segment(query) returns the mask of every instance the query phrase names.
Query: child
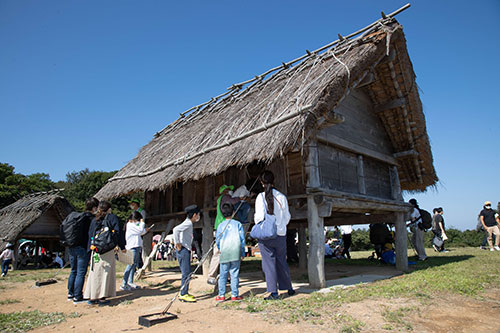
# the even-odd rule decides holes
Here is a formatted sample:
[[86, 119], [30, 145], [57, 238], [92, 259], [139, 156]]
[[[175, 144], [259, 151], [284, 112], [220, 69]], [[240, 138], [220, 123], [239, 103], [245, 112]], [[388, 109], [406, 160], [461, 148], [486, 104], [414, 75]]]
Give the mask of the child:
[[14, 246], [12, 244], [8, 243], [6, 249], [0, 254], [0, 258], [2, 261], [2, 267], [1, 265], [2, 275], [0, 276], [4, 277], [6, 276], [9, 268], [9, 265], [15, 260], [14, 256], [14, 252], [13, 250]]
[[218, 302], [224, 301], [225, 299], [226, 284], [228, 273], [230, 274], [231, 294], [231, 301], [237, 301], [242, 299], [238, 292], [239, 282], [240, 258], [241, 256], [242, 260], [245, 255], [245, 240], [243, 228], [240, 222], [232, 219], [234, 208], [232, 204], [227, 203], [222, 205], [221, 211], [225, 219], [217, 228], [216, 241], [217, 247], [221, 253], [219, 259], [220, 265], [219, 288], [219, 293], [215, 300]]
[[142, 249], [143, 243], [142, 236], [149, 232], [150, 228], [146, 228], [141, 213], [138, 211], [134, 211], [129, 217], [126, 226], [125, 225], [126, 250], [131, 251], [133, 255], [133, 264], [127, 266], [124, 272], [122, 285], [120, 286], [120, 290], [126, 290], [139, 289], [140, 287], [132, 282], [137, 267], [142, 267]]
[[191, 205], [185, 208], [185, 210], [187, 216], [185, 221], [173, 229], [173, 234], [176, 252], [182, 276], [181, 281], [181, 289], [179, 299], [184, 302], [196, 302], [196, 298], [188, 293], [189, 287], [190, 270], [191, 252], [193, 237], [193, 223], [200, 221], [200, 209], [195, 205]]

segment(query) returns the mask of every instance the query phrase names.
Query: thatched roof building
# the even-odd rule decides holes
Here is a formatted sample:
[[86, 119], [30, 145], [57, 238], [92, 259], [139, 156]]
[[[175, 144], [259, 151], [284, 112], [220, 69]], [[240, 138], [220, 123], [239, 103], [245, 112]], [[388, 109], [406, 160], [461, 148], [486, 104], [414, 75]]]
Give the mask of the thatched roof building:
[[[287, 196], [291, 214], [289, 229], [299, 229], [299, 267], [308, 269], [309, 282], [313, 287], [325, 286], [324, 263], [324, 225], [395, 223], [397, 268], [403, 270], [408, 268], [405, 216], [411, 207], [403, 201], [401, 190], [423, 191], [437, 182], [422, 106], [402, 27], [393, 17], [399, 10], [356, 32], [272, 69], [250, 80], [233, 85], [225, 93], [182, 113], [180, 118], [157, 133], [151, 142], [144, 146], [135, 158], [119, 171], [96, 195], [100, 198], [111, 198], [138, 191], [145, 191], [145, 208], [148, 212], [148, 223], [155, 223], [158, 232], [170, 222], [180, 223], [184, 217], [183, 207], [195, 203], [204, 208], [203, 231], [203, 248], [207, 252], [213, 238], [213, 220], [221, 184], [250, 185], [266, 168], [275, 174], [275, 187]], [[306, 246], [306, 227], [310, 245]]]
[[41, 239], [53, 239], [55, 240], [59, 238], [59, 226], [62, 221], [74, 209], [70, 203], [56, 191], [43, 192], [27, 195], [8, 206], [0, 210], [0, 248], [3, 249], [8, 242], [15, 242], [18, 238]]
[[255, 161], [269, 162], [304, 144], [321, 121], [338, 121], [332, 112], [354, 88], [363, 89], [369, 96], [392, 144], [393, 156], [397, 161], [402, 190], [423, 191], [438, 180], [433, 164], [433, 160], [414, 71], [408, 54], [402, 26], [391, 17], [378, 21], [361, 34], [355, 37], [336, 42], [276, 68], [245, 82], [233, 85], [227, 92], [182, 114], [180, 118], [157, 133], [152, 141], [141, 149], [137, 156], [118, 172], [97, 195], [102, 198], [117, 197], [131, 192], [164, 189], [176, 182], [184, 182], [218, 174], [233, 166], [244, 166]]

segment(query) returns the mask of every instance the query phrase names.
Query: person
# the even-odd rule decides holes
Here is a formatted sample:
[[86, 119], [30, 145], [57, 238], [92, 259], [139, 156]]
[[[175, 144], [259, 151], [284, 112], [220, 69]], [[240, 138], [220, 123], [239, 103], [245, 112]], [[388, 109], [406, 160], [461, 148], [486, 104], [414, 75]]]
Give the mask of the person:
[[387, 243], [392, 243], [393, 238], [386, 223], [374, 223], [369, 225], [369, 235], [370, 241], [374, 246], [375, 254], [378, 259], [380, 259], [384, 249], [384, 245]]
[[139, 211], [135, 211], [129, 215], [125, 230], [126, 245], [125, 246], [126, 250], [131, 252], [133, 256], [133, 264], [127, 266], [124, 272], [122, 285], [120, 286], [120, 290], [126, 290], [139, 289], [140, 287], [132, 282], [137, 267], [142, 267], [142, 249], [143, 243], [142, 236], [149, 232], [151, 228], [146, 228], [143, 218]]
[[424, 261], [428, 258], [425, 251], [424, 243], [425, 231], [423, 226], [420, 212], [418, 203], [416, 199], [410, 199], [409, 202], [413, 207], [410, 217], [410, 223], [406, 225], [409, 226], [412, 233], [411, 241], [414, 248], [420, 261]]
[[[490, 252], [495, 250], [500, 251], [499, 242], [500, 244], [500, 219], [498, 215], [491, 207], [491, 201], [486, 201], [483, 207], [483, 209], [480, 213], [480, 219], [484, 229], [488, 237], [488, 244], [490, 248]], [[495, 235], [495, 245], [493, 246], [492, 236]]]
[[350, 252], [349, 250], [352, 243], [352, 225], [342, 225], [344, 226], [340, 226], [340, 228], [342, 236], [343, 247], [342, 256], [348, 259], [351, 259]]
[[95, 198], [89, 198], [85, 203], [85, 210], [82, 214], [82, 226], [81, 231], [74, 245], [68, 248], [70, 266], [71, 268], [67, 286], [68, 290], [68, 301], [73, 301], [74, 304], [84, 302], [83, 295], [83, 288], [90, 258], [90, 251], [88, 251], [88, 244], [89, 240], [88, 238], [89, 230], [92, 220], [98, 209], [99, 201]]
[[52, 258], [52, 262], [49, 266], [49, 267], [54, 268], [61, 268], [64, 266], [64, 262], [63, 261], [61, 257], [60, 259], [59, 253], [52, 253], [51, 258]]
[[116, 266], [114, 249], [100, 254], [94, 251], [94, 247], [91, 241], [100, 233], [110, 230], [115, 234], [115, 245], [119, 246], [122, 252], [126, 253], [124, 238], [122, 234], [122, 229], [118, 217], [111, 212], [111, 203], [107, 201], [101, 201], [98, 206], [98, 209], [95, 216], [92, 220], [89, 230], [89, 240], [87, 250], [92, 251], [90, 261], [90, 271], [88, 275], [84, 294], [84, 298], [88, 299], [88, 305], [105, 305], [111, 303], [106, 298], [116, 296]]
[[14, 245], [10, 243], [8, 243], [6, 247], [2, 253], [0, 255], [0, 260], [2, 260], [1, 271], [2, 269], [2, 275], [0, 276], [4, 277], [8, 274], [9, 266], [15, 261], [14, 250]]
[[264, 192], [260, 193], [256, 198], [254, 220], [256, 224], [264, 220], [266, 211], [270, 215], [274, 215], [276, 219], [277, 235], [276, 239], [266, 240], [259, 240], [258, 245], [261, 252], [262, 260], [262, 268], [265, 275], [267, 290], [270, 294], [264, 300], [274, 300], [279, 299], [278, 290], [287, 290], [289, 296], [296, 294], [292, 286], [289, 268], [286, 259], [286, 230], [291, 217], [289, 210], [287, 198], [280, 192], [273, 187], [274, 179], [274, 174], [270, 171], [264, 171], [260, 180], [264, 188]]
[[129, 203], [129, 207], [133, 212], [136, 211], [140, 213], [142, 217], [142, 220], [146, 221], [146, 211], [142, 208], [140, 206], [140, 201], [137, 199], [132, 199]]
[[185, 208], [186, 217], [185, 221], [173, 229], [173, 235], [177, 258], [182, 275], [181, 282], [181, 288], [179, 298], [179, 300], [186, 302], [196, 302], [195, 296], [188, 294], [189, 287], [190, 271], [191, 251], [193, 239], [193, 224], [199, 221], [201, 216], [199, 207], [195, 205], [191, 205]]
[[225, 300], [226, 283], [228, 278], [228, 272], [230, 276], [231, 296], [231, 301], [238, 301], [243, 298], [239, 295], [239, 281], [240, 261], [245, 257], [245, 235], [242, 224], [232, 218], [234, 208], [232, 204], [224, 203], [221, 209], [222, 213], [226, 220], [219, 224], [216, 235], [216, 244], [220, 254], [219, 258], [220, 266], [220, 272], [218, 284], [219, 286], [219, 293], [215, 300], [220, 303]]
[[[237, 210], [235, 217], [237, 219], [242, 223], [246, 224], [248, 221], [248, 215], [250, 210], [250, 206], [245, 200], [245, 195], [249, 195], [245, 185], [244, 190], [238, 191], [237, 194], [240, 193], [243, 197], [233, 197], [234, 185], [224, 185], [219, 187], [219, 193], [220, 195], [217, 200], [217, 213], [214, 226], [214, 230], [216, 231], [220, 223], [222, 223], [225, 219], [221, 211], [222, 204], [232, 204], [235, 210]], [[210, 263], [207, 283], [213, 285], [217, 284], [216, 280], [219, 268], [219, 259], [220, 253], [215, 246]], [[238, 189], [239, 190], [244, 187], [243, 186]]]
[[334, 253], [329, 243], [329, 239], [325, 238], [325, 258], [332, 258], [334, 257]]
[[[445, 231], [443, 213], [443, 207], [433, 208], [433, 216], [432, 231], [434, 234], [433, 247], [436, 252], [447, 252], [444, 247], [444, 241], [448, 239]], [[438, 244], [442, 243], [442, 246], [437, 246], [436, 243]]]

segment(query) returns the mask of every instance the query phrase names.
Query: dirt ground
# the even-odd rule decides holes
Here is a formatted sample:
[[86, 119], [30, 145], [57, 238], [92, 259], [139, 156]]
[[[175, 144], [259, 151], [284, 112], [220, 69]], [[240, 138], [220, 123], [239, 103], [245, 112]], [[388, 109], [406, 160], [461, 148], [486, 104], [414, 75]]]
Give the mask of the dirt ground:
[[[294, 324], [265, 320], [262, 314], [236, 310], [229, 310], [216, 306], [214, 300], [213, 287], [208, 285], [201, 275], [192, 281], [189, 291], [199, 299], [197, 303], [189, 304], [176, 301], [169, 311], [178, 314], [178, 319], [146, 328], [138, 325], [138, 316], [162, 311], [177, 289], [165, 287], [166, 283], [178, 288], [180, 281], [180, 273], [175, 269], [168, 269], [151, 273], [139, 283], [145, 287], [141, 290], [129, 291], [118, 291], [116, 298], [111, 299], [111, 305], [102, 307], [83, 304], [76, 305], [66, 300], [66, 274], [61, 274], [59, 283], [36, 288], [33, 281], [13, 284], [1, 291], [0, 300], [15, 299], [21, 302], [0, 306], [0, 312], [6, 312], [39, 310], [45, 312], [63, 312], [69, 315], [75, 312], [79, 315], [68, 316], [66, 322], [37, 329], [36, 332], [117, 332], [144, 331], [197, 332], [272, 332], [278, 330], [282, 332], [302, 332], [306, 331], [325, 332], [337, 332], [341, 327], [326, 327], [302, 322]], [[403, 319], [410, 324], [414, 332], [500, 332], [500, 289], [491, 292], [487, 295], [488, 299], [481, 301], [457, 296], [445, 299], [436, 296], [429, 305], [403, 299], [378, 301], [370, 300], [347, 304], [340, 309], [342, 313], [365, 323], [361, 330], [368, 332], [386, 332], [390, 329], [396, 331], [405, 329], [404, 323], [388, 325], [382, 314], [384, 310], [392, 311], [403, 307], [414, 309]], [[398, 273], [391, 267], [334, 266], [328, 269], [327, 278], [332, 279], [361, 274], [393, 275]], [[241, 273], [241, 284], [240, 291], [243, 296], [247, 296], [251, 293], [258, 295], [265, 295], [265, 286], [261, 272]], [[299, 293], [295, 297], [307, 297], [308, 288], [298, 288]], [[298, 272], [292, 272], [295, 277]]]

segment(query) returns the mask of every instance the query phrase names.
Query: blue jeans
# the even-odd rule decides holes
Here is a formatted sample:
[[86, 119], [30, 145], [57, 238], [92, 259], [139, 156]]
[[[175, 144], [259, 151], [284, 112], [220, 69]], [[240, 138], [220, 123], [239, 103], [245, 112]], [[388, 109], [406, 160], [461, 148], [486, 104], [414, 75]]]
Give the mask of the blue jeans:
[[182, 276], [181, 280], [181, 284], [182, 288], [180, 292], [181, 295], [184, 295], [188, 293], [189, 286], [189, 282], [188, 279], [191, 272], [190, 260], [191, 258], [191, 252], [184, 247], [179, 251], [177, 251], [177, 258], [181, 272]]
[[240, 201], [240, 202], [234, 205], [234, 210], [238, 209], [238, 210], [235, 216], [236, 219], [243, 224], [248, 223], [248, 217], [251, 207], [249, 203], [245, 201]]
[[1, 266], [2, 274], [6, 275], [8, 271], [10, 263], [11, 265], [12, 263], [12, 259], [6, 259], [8, 260], [4, 260], [3, 259], [2, 264]]
[[130, 251], [132, 251], [133, 255], [133, 264], [131, 265], [127, 265], [123, 277], [123, 284], [125, 287], [125, 285], [133, 283], [134, 274], [135, 274], [137, 267], [141, 267], [142, 265], [142, 249], [141, 247], [137, 247], [129, 250]]
[[90, 252], [87, 252], [86, 248], [79, 246], [75, 247], [69, 248], [69, 257], [71, 268], [71, 270], [68, 281], [68, 295], [72, 296], [78, 299], [83, 298], [82, 291], [90, 257]]
[[239, 290], [238, 292], [239, 285], [239, 281], [240, 261], [231, 261], [233, 262], [220, 263], [220, 273], [218, 285], [219, 285], [219, 296], [224, 296], [226, 291], [226, 285], [228, 273], [230, 274], [231, 282], [230, 280], [231, 292], [231, 297], [239, 297]]

